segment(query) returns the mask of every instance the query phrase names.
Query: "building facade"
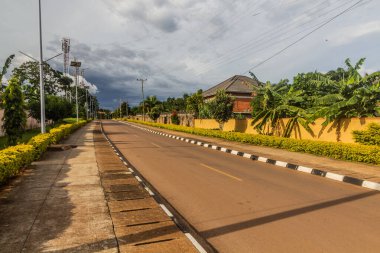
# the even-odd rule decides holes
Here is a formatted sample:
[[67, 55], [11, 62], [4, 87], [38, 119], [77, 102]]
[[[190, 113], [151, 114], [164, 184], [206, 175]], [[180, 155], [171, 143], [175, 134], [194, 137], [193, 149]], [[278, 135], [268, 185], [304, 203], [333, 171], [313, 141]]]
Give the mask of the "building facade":
[[203, 98], [207, 101], [211, 100], [215, 97], [217, 90], [225, 90], [225, 92], [235, 98], [233, 110], [234, 113], [247, 114], [251, 114], [252, 110], [250, 103], [255, 94], [255, 90], [260, 84], [259, 82], [247, 76], [236, 75], [210, 88], [202, 93]]

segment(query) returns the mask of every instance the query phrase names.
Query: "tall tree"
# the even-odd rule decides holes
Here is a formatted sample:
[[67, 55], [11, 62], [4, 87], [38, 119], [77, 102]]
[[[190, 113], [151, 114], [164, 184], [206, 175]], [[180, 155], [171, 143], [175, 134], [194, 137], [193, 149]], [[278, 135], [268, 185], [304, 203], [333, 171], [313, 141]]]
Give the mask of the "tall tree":
[[277, 85], [273, 85], [268, 82], [264, 87], [259, 87], [257, 94], [253, 99], [251, 103], [253, 110], [253, 119], [251, 124], [259, 133], [271, 135], [278, 134], [281, 132], [281, 119], [286, 118], [291, 118], [283, 130], [282, 137], [289, 137], [295, 127], [300, 125], [312, 134], [313, 134], [309, 124], [311, 120], [311, 116], [303, 109], [299, 106], [303, 101], [303, 90], [296, 90], [291, 86], [284, 82]]
[[[74, 105], [72, 104], [64, 98], [52, 95], [48, 95], [46, 96], [45, 105], [45, 109], [46, 119], [51, 120], [54, 122], [56, 122], [67, 117], [68, 117], [72, 116], [73, 108], [74, 110]], [[40, 120], [41, 110], [40, 101], [38, 100], [33, 100], [29, 102], [29, 115], [34, 118], [38, 120]]]
[[199, 111], [203, 104], [202, 90], [200, 89], [195, 93], [187, 97], [186, 102], [186, 111], [189, 113], [193, 113], [195, 118], [198, 118], [199, 116]]
[[9, 145], [15, 145], [22, 136], [26, 123], [26, 114], [24, 110], [25, 109], [24, 98], [23, 94], [22, 94], [20, 82], [17, 77], [12, 77], [9, 81], [9, 83], [5, 91], [2, 96], [3, 98], [4, 112], [3, 121], [3, 125], [2, 127], [7, 137], [7, 141]]
[[[38, 62], [29, 61], [22, 64], [17, 68], [13, 69], [13, 75], [17, 76], [20, 81], [21, 81], [24, 94], [28, 100], [34, 100], [32, 99], [38, 100], [40, 95], [39, 89], [40, 81], [40, 73], [39, 66]], [[43, 64], [44, 78], [44, 83], [46, 95], [47, 94], [55, 95], [59, 90], [59, 78], [61, 77], [62, 73], [51, 68], [49, 64], [45, 63]]]
[[63, 76], [59, 77], [58, 82], [60, 86], [60, 88], [64, 91], [65, 95], [66, 99], [67, 97], [67, 93], [70, 89], [72, 82], [73, 84], [73, 79], [71, 77], [62, 75]]
[[234, 98], [232, 97], [223, 90], [218, 90], [215, 97], [210, 103], [210, 107], [211, 113], [213, 117], [219, 124], [219, 125], [220, 130], [222, 130], [225, 122], [227, 122], [232, 116], [233, 112], [233, 108]]
[[2, 83], [2, 79], [5, 75], [7, 72], [8, 68], [9, 68], [12, 61], [15, 55], [13, 54], [9, 56], [6, 60], [2, 68], [2, 71], [0, 73], [0, 83], [1, 85], [0, 90], [1, 94], [3, 92], [3, 88], [4, 88]]

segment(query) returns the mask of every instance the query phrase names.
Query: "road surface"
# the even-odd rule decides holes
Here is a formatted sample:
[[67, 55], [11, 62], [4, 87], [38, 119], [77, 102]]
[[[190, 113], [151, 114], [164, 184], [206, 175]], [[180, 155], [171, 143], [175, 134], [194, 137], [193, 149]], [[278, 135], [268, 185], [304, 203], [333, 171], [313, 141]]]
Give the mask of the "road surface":
[[317, 177], [205, 148], [177, 140], [154, 134], [114, 121], [103, 121], [104, 131], [120, 151], [138, 170], [203, 237], [220, 252], [380, 252], [380, 192]]

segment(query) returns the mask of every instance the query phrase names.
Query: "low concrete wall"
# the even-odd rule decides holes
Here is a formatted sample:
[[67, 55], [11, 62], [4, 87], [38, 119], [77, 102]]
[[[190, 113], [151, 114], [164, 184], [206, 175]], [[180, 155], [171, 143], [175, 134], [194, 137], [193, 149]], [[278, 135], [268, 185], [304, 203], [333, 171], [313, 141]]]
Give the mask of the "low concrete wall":
[[[317, 119], [314, 124], [310, 124], [310, 126], [313, 131], [313, 136], [309, 133], [301, 126], [296, 126], [291, 137], [297, 139], [303, 139], [327, 141], [337, 142], [354, 143], [352, 135], [352, 130], [365, 130], [371, 122], [380, 124], [380, 116], [375, 118], [358, 118], [344, 119], [339, 122], [332, 123], [325, 127], [321, 126], [325, 119]], [[252, 119], [236, 120], [232, 119], [224, 124], [223, 131], [233, 131], [246, 133], [257, 134], [257, 132], [251, 125]], [[208, 129], [218, 129], [219, 125], [214, 119], [194, 119], [194, 127]], [[285, 127], [288, 119], [285, 119], [280, 123], [281, 127], [277, 130], [277, 135], [280, 135]]]
[[[30, 117], [28, 118], [27, 119], [26, 129], [32, 129], [40, 127], [40, 125], [38, 121], [35, 119]], [[0, 110], [0, 126], [4, 125], [3, 124], [3, 123], [2, 119], [4, 114], [4, 110], [2, 110], [4, 109]], [[2, 127], [0, 127], [0, 136], [4, 136], [4, 133]]]
[[[194, 118], [192, 114], [179, 113], [178, 115], [180, 122], [179, 126], [180, 125], [194, 127]], [[159, 118], [156, 121], [156, 123], [169, 124], [171, 124], [171, 113], [167, 114], [161, 114]], [[138, 120], [143, 120], [143, 116], [141, 115], [137, 115], [135, 116], [131, 116], [130, 118]], [[153, 122], [154, 121], [150, 119], [148, 115], [145, 115], [145, 121], [149, 122]]]

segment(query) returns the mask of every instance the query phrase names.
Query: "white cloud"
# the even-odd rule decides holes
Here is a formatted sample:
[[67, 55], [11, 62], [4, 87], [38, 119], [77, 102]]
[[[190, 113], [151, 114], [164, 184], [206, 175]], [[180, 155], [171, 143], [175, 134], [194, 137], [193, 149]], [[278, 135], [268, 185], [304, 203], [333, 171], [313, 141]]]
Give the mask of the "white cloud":
[[8, 83], [8, 79], [4, 76], [3, 75], [1, 82], [3, 84], [7, 84]]
[[[355, 0], [318, 0], [311, 2], [307, 0], [241, 0], [237, 1], [221, 0], [113, 0], [94, 1], [89, 0], [43, 1], [43, 33], [45, 56], [50, 56], [60, 50], [60, 38], [65, 37], [71, 38], [71, 55], [82, 61], [83, 67], [89, 69], [85, 76], [88, 81], [97, 87], [92, 92], [99, 90], [98, 95], [102, 105], [106, 107], [116, 106], [112, 99], [123, 97], [136, 105], [141, 99], [141, 90], [136, 78], [141, 77], [147, 78], [146, 95], [156, 95], [164, 100], [169, 96], [181, 96], [183, 92], [191, 93], [200, 88], [205, 88], [224, 80], [235, 74], [240, 74], [261, 61], [266, 59], [309, 31], [318, 24], [352, 4]], [[379, 1], [372, 1], [351, 11], [269, 61], [253, 71], [263, 81], [269, 80], [275, 82], [282, 78], [291, 78], [299, 72], [332, 69], [341, 66], [345, 58], [357, 59], [361, 57], [367, 57], [366, 66], [370, 69], [378, 69], [377, 56], [380, 49], [379, 43], [371, 37], [377, 36], [379, 27], [378, 14]], [[38, 57], [38, 14], [36, 4], [28, 0], [4, 0], [0, 13], [2, 20], [0, 24], [0, 32], [3, 36], [0, 51], [0, 62], [10, 54], [21, 50]], [[62, 70], [62, 56], [52, 61], [52, 65], [58, 69]], [[13, 65], [18, 65], [27, 59], [18, 54]], [[14, 19], [14, 13], [18, 13], [19, 19]], [[335, 40], [345, 42], [335, 45]]]
[[329, 39], [334, 46], [339, 46], [351, 43], [355, 40], [372, 34], [380, 33], [380, 21], [376, 20], [377, 21], [372, 21], [362, 24], [358, 24], [343, 28], [332, 35]]

